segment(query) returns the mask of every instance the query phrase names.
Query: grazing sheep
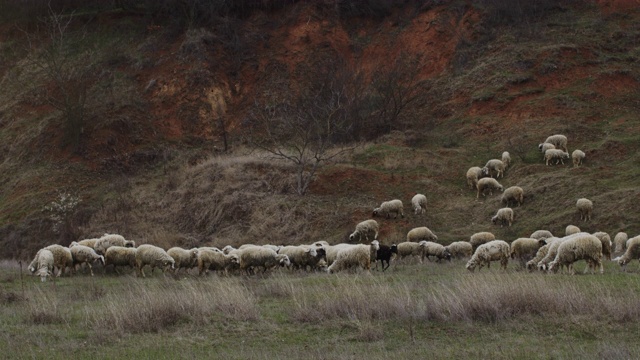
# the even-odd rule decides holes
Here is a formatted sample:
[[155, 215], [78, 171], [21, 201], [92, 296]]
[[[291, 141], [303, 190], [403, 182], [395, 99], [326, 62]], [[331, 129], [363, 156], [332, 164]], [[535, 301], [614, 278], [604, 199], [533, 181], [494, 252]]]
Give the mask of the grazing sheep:
[[475, 166], [470, 168], [469, 168], [466, 174], [467, 183], [470, 188], [473, 189], [477, 189], [477, 186], [478, 180], [484, 177], [482, 172], [482, 168]]
[[287, 255], [277, 253], [272, 249], [256, 246], [235, 250], [230, 254], [237, 254], [239, 258], [240, 270], [245, 272], [248, 276], [251, 272], [255, 272], [255, 268], [262, 268], [264, 273], [273, 268], [279, 265], [282, 266], [290, 266], [290, 261]]
[[138, 275], [142, 275], [142, 277], [146, 277], [143, 268], [148, 264], [151, 268], [151, 273], [153, 273], [155, 267], [163, 268], [163, 272], [170, 268], [175, 270], [175, 261], [164, 249], [150, 244], [143, 244], [138, 247], [136, 253], [136, 264]]
[[640, 236], [636, 236], [628, 240], [626, 244], [626, 250], [624, 254], [614, 259], [621, 267], [623, 271], [626, 271], [626, 267], [629, 262], [634, 259], [640, 259]]
[[44, 249], [51, 251], [54, 257], [54, 274], [55, 272], [55, 268], [59, 268], [56, 277], [59, 277], [66, 272], [66, 268], [74, 269], [73, 266], [73, 258], [70, 249], [66, 247], [59, 245], [56, 244], [45, 247]]
[[414, 195], [411, 201], [412, 206], [415, 214], [417, 215], [426, 213], [427, 203], [427, 199], [425, 195], [421, 194], [417, 194], [415, 195]]
[[545, 155], [546, 151], [552, 149], [556, 149], [555, 145], [548, 143], [543, 143], [538, 146], [541, 151], [543, 155], [543, 160], [545, 159]]
[[591, 217], [593, 209], [593, 205], [592, 201], [586, 198], [581, 198], [577, 200], [576, 205], [577, 208], [580, 213], [580, 218], [581, 220], [586, 221], [591, 220]]
[[530, 238], [536, 239], [539, 240], [545, 240], [545, 239], [553, 237], [553, 235], [550, 231], [546, 230], [536, 230], [538, 231], [534, 231], [530, 236]]
[[393, 218], [400, 216], [404, 218], [403, 205], [402, 201], [398, 199], [393, 199], [395, 200], [386, 201], [381, 204], [380, 207], [373, 209], [373, 216], [383, 216], [389, 218], [392, 213], [395, 214]]
[[453, 258], [459, 259], [460, 258], [471, 257], [473, 253], [473, 248], [470, 242], [464, 241], [457, 241], [453, 242], [446, 246], [447, 249]]
[[473, 272], [477, 266], [479, 270], [486, 264], [489, 269], [491, 261], [500, 261], [502, 269], [507, 269], [507, 267], [510, 255], [510, 247], [508, 243], [502, 240], [494, 240], [487, 243], [480, 245], [475, 251], [473, 255], [466, 265], [466, 269]]
[[357, 224], [353, 233], [349, 235], [349, 240], [353, 242], [357, 240], [362, 242], [363, 241], [369, 241], [371, 236], [373, 239], [377, 239], [379, 231], [379, 225], [377, 221], [372, 219], [368, 219]]
[[485, 165], [482, 169], [482, 174], [489, 177], [493, 178], [495, 173], [495, 178], [504, 177], [505, 165], [501, 160], [497, 159], [490, 159]]
[[427, 241], [423, 241], [420, 243], [424, 243], [424, 256], [428, 259], [430, 259], [430, 256], [435, 256], [439, 262], [441, 259], [450, 260], [451, 258], [451, 254], [446, 247], [440, 244], [433, 242]]
[[514, 213], [512, 209], [507, 207], [506, 208], [502, 208], [497, 211], [496, 215], [494, 215], [491, 219], [492, 223], [495, 225], [500, 224], [501, 228], [502, 227], [506, 224], [508, 224], [508, 226], [511, 226], [514, 219]]
[[565, 229], [565, 236], [567, 236], [575, 234], [581, 232], [580, 228], [574, 225], [568, 225]]
[[605, 232], [596, 232], [592, 234], [592, 235], [596, 236], [602, 243], [602, 252], [605, 259], [611, 260], [612, 258], [612, 242], [610, 236]]
[[498, 183], [498, 181], [492, 178], [483, 178], [478, 180], [477, 185], [477, 199], [481, 193], [484, 196], [486, 196], [485, 192], [488, 191], [491, 196], [493, 194], [493, 190], [498, 190], [502, 192], [503, 190], [504, 189], [502, 185]]
[[77, 242], [80, 245], [82, 245], [90, 247], [94, 249], [95, 251], [97, 240], [98, 242], [99, 238], [91, 238], [89, 239], [84, 239]]
[[424, 240], [429, 241], [434, 241], [434, 242], [438, 240], [438, 238], [429, 228], [425, 227], [418, 227], [410, 230], [407, 234], [406, 238], [407, 242], [419, 242]]
[[128, 266], [135, 270], [136, 266], [136, 256], [137, 248], [133, 247], [111, 246], [106, 250], [104, 257], [104, 267], [106, 271], [106, 266], [113, 265], [114, 271], [118, 274], [117, 266]]
[[536, 265], [539, 271], [546, 272], [548, 269], [548, 264], [555, 259], [559, 245], [569, 237], [558, 238], [554, 237], [544, 240], [547, 242], [548, 248], [546, 253], [542, 259], [540, 259]]
[[99, 255], [104, 255], [109, 246], [114, 246], [131, 247], [135, 247], [135, 242], [126, 240], [123, 236], [115, 234], [104, 234], [101, 238], [96, 241], [94, 248]]
[[501, 160], [503, 162], [505, 169], [509, 167], [511, 160], [511, 158], [509, 152], [505, 151], [502, 153]]
[[569, 159], [570, 157], [568, 153], [564, 151], [557, 149], [550, 149], [545, 151], [544, 156], [545, 162], [548, 166], [550, 161], [555, 160], [555, 164], [561, 163], [564, 164], [564, 159]]
[[51, 276], [54, 268], [54, 254], [50, 251], [45, 249], [41, 249], [36, 255], [37, 259], [37, 267], [32, 271], [36, 276], [40, 276], [41, 282], [46, 282], [47, 278]]
[[477, 248], [477, 247], [485, 243], [487, 243], [496, 239], [494, 234], [490, 232], [479, 232], [472, 235], [471, 234], [470, 241], [469, 241], [472, 246], [474, 252]]
[[557, 149], [564, 149], [565, 152], [568, 152], [567, 143], [568, 143], [567, 138], [566, 136], [558, 134], [550, 136], [544, 141], [546, 142], [543, 143], [538, 145], [539, 149], [542, 149], [542, 145], [545, 143], [553, 144]]
[[408, 242], [402, 242], [397, 245], [397, 253], [401, 260], [409, 256], [420, 256], [420, 263], [422, 263], [425, 256], [425, 242], [415, 243], [417, 242], [412, 242], [406, 241]]
[[615, 248], [614, 252], [617, 253], [621, 253], [625, 251], [626, 249], [626, 244], [628, 240], [628, 236], [627, 233], [623, 232], [619, 232], [615, 235], [614, 240], [614, 244]]
[[87, 246], [81, 245], [76, 242], [72, 242], [69, 247], [73, 260], [73, 266], [75, 271], [79, 265], [86, 264], [89, 268], [91, 276], [95, 276], [92, 270], [92, 263], [96, 261], [100, 261], [104, 267], [105, 261], [104, 256], [100, 255], [92, 248]]
[[198, 253], [199, 249], [197, 248], [193, 248], [188, 250], [178, 247], [173, 247], [167, 250], [167, 254], [174, 259], [174, 268], [175, 266], [174, 274], [178, 274], [178, 273], [183, 267], [186, 271], [197, 266]]
[[208, 274], [209, 270], [222, 271], [227, 274], [229, 269], [235, 267], [239, 267], [239, 256], [236, 254], [227, 254], [207, 248], [199, 248], [197, 260], [198, 272], [199, 275]]
[[326, 252], [323, 248], [305, 245], [291, 246], [283, 246], [278, 253], [287, 255], [290, 261], [290, 268], [303, 269], [307, 270], [307, 266], [315, 267], [322, 258], [326, 259]]
[[333, 273], [355, 267], [359, 267], [368, 272], [370, 271], [371, 263], [371, 259], [375, 257], [380, 244], [376, 241], [370, 245], [360, 244], [350, 247], [342, 249], [338, 254], [336, 260], [327, 268], [327, 272]]
[[571, 155], [574, 168], [575, 167], [579, 167], [583, 163], [585, 156], [586, 156], [584, 152], [580, 150], [574, 150]]
[[519, 261], [521, 268], [525, 268], [528, 261], [529, 261], [535, 257], [540, 247], [546, 245], [545, 240], [539, 240], [531, 238], [518, 238], [511, 243], [511, 258]]
[[518, 206], [522, 205], [524, 200], [524, 192], [522, 188], [518, 186], [512, 186], [504, 190], [501, 200], [502, 203], [505, 203], [506, 206], [510, 206], [511, 202]]
[[593, 271], [596, 267], [600, 267], [600, 273], [603, 274], [602, 253], [602, 242], [595, 236], [588, 234], [583, 234], [579, 235], [574, 235], [564, 241], [559, 245], [555, 259], [549, 263], [549, 271], [556, 272], [563, 266], [567, 266], [571, 275], [575, 274], [573, 263], [580, 260], [586, 260], [593, 273]]
[[530, 260], [526, 263], [526, 268], [530, 271], [528, 272], [532, 272], [538, 268], [538, 264], [548, 253], [548, 251], [550, 246], [551, 245], [548, 244], [541, 246], [536, 253], [535, 257]]
[[[398, 247], [395, 243], [390, 246], [382, 244], [379, 244], [379, 248], [376, 253], [376, 264], [375, 269], [377, 269], [377, 261], [380, 261], [382, 264], [382, 270], [385, 271], [390, 265], [390, 261], [393, 255], [394, 254], [398, 254]], [[387, 264], [385, 268], [385, 260]]]

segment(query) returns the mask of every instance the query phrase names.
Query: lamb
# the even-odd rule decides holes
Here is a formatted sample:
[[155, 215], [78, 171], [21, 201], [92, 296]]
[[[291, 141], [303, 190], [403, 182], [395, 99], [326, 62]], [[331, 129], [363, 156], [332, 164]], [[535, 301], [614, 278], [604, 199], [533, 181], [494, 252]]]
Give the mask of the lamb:
[[491, 261], [500, 261], [502, 269], [507, 269], [507, 267], [510, 255], [510, 247], [508, 243], [502, 240], [494, 240], [487, 243], [480, 245], [475, 251], [473, 255], [466, 265], [466, 269], [473, 272], [477, 266], [479, 270], [486, 264], [489, 269]]
[[163, 248], [148, 244], [143, 244], [138, 247], [136, 253], [136, 264], [138, 275], [142, 275], [142, 277], [146, 277], [143, 268], [148, 264], [151, 268], [151, 273], [153, 273], [155, 267], [163, 268], [163, 272], [170, 268], [171, 270], [175, 269], [175, 261]]
[[473, 248], [470, 242], [464, 241], [457, 241], [453, 242], [446, 246], [446, 248], [449, 252], [453, 258], [460, 258], [471, 257], [473, 253]]
[[427, 203], [427, 199], [425, 195], [421, 194], [417, 194], [415, 195], [414, 195], [411, 201], [412, 206], [415, 214], [417, 215], [426, 213]]
[[505, 165], [501, 160], [497, 159], [490, 159], [485, 165], [482, 169], [482, 174], [489, 177], [493, 178], [495, 173], [495, 178], [504, 177]]
[[41, 282], [45, 282], [47, 278], [53, 274], [54, 268], [54, 257], [52, 252], [48, 250], [44, 249], [40, 249], [36, 254], [33, 260], [28, 267], [29, 271], [33, 274], [41, 277]]
[[188, 250], [178, 247], [173, 247], [167, 250], [167, 254], [174, 259], [174, 268], [175, 266], [174, 274], [178, 274], [178, 273], [183, 267], [186, 271], [197, 266], [199, 248], [193, 248]]
[[575, 234], [581, 232], [580, 228], [574, 225], [568, 225], [565, 229], [565, 236], [567, 236]]
[[397, 245], [398, 256], [402, 259], [409, 256], [420, 256], [420, 263], [422, 263], [425, 256], [425, 246], [426, 246], [425, 242], [415, 243], [417, 242], [412, 242], [406, 241], [408, 242], [402, 242]]
[[[382, 271], [386, 271], [386, 270], [390, 265], [390, 261], [393, 255], [394, 254], [398, 254], [398, 247], [395, 243], [390, 246], [382, 244], [379, 244], [379, 248], [376, 253], [376, 270], [377, 268], [377, 261], [380, 261], [382, 264]], [[385, 260], [387, 264], [385, 268]]]
[[547, 150], [552, 149], [556, 149], [556, 148], [553, 144], [547, 143], [543, 143], [538, 146], [541, 151], [543, 155], [543, 161], [545, 158], [545, 154]]
[[60, 277], [66, 270], [67, 267], [73, 270], [73, 258], [70, 249], [66, 247], [59, 245], [55, 244], [45, 247], [44, 249], [51, 251], [54, 257], [54, 273], [56, 268], [58, 268], [58, 272], [56, 277]]
[[621, 267], [623, 271], [626, 271], [626, 267], [629, 262], [634, 259], [640, 259], [640, 236], [636, 236], [628, 240], [626, 244], [626, 250], [624, 254], [614, 259]]
[[470, 168], [469, 168], [466, 174], [467, 183], [470, 188], [473, 189], [477, 189], [477, 186], [478, 180], [484, 177], [482, 173], [482, 168], [475, 166]]
[[492, 178], [483, 178], [478, 180], [477, 185], [477, 197], [478, 199], [480, 194], [481, 194], [486, 197], [485, 191], [489, 190], [488, 191], [491, 196], [493, 194], [493, 190], [498, 190], [502, 192], [504, 188], [503, 187], [502, 185], [498, 183], [498, 181]]
[[530, 236], [530, 238], [536, 239], [538, 240], [542, 240], [553, 237], [553, 235], [550, 231], [546, 230], [536, 230], [538, 231], [534, 231]]
[[451, 258], [451, 254], [446, 247], [440, 244], [433, 242], [427, 241], [423, 241], [420, 243], [424, 243], [424, 255], [428, 260], [430, 256], [435, 256], [439, 262], [441, 259], [450, 260]]
[[419, 242], [424, 240], [429, 241], [434, 241], [434, 242], [438, 240], [438, 238], [429, 228], [425, 227], [418, 227], [410, 230], [407, 234], [406, 238], [407, 242]]
[[505, 224], [508, 224], [508, 226], [511, 226], [514, 219], [514, 214], [512, 209], [507, 207], [506, 208], [502, 208], [497, 211], [496, 215], [494, 215], [491, 219], [492, 223], [495, 225], [499, 223], [502, 228]]
[[199, 248], [197, 259], [198, 273], [199, 275], [208, 274], [209, 270], [222, 271], [227, 274], [229, 269], [238, 266], [240, 261], [238, 254], [226, 254], [207, 248]]
[[106, 250], [104, 257], [104, 267], [106, 271], [106, 266], [113, 265], [114, 271], [118, 274], [117, 266], [129, 266], [133, 269], [135, 269], [137, 265], [136, 260], [136, 256], [137, 248], [133, 247], [111, 246]]
[[377, 208], [373, 209], [373, 216], [385, 216], [386, 218], [390, 218], [390, 216], [393, 212], [395, 218], [400, 216], [404, 218], [403, 205], [402, 201], [398, 199], [388, 201], [384, 202]]
[[470, 241], [469, 241], [472, 246], [474, 252], [477, 248], [477, 247], [485, 243], [487, 243], [496, 239], [494, 234], [490, 232], [479, 232], [472, 235], [471, 234]]
[[379, 231], [379, 225], [377, 221], [373, 219], [369, 219], [361, 222], [357, 224], [353, 233], [349, 235], [349, 240], [353, 242], [357, 240], [360, 241], [369, 241], [370, 235], [373, 239], [377, 239]]
[[123, 236], [115, 234], [104, 234], [101, 238], [96, 241], [94, 248], [99, 255], [104, 255], [109, 246], [114, 246], [131, 247], [135, 247], [135, 241], [127, 241]]
[[611, 260], [612, 258], [612, 242], [609, 235], [605, 232], [596, 232], [591, 235], [597, 236], [596, 237], [601, 241], [602, 245], [602, 252], [605, 259]]
[[255, 272], [255, 268], [262, 268], [264, 273], [273, 268], [279, 265], [282, 266], [290, 266], [290, 261], [287, 255], [277, 253], [271, 249], [258, 246], [235, 250], [229, 254], [238, 254], [239, 260], [240, 270], [245, 272], [248, 276], [251, 272]]
[[546, 142], [543, 143], [538, 145], [539, 149], [542, 149], [542, 145], [545, 143], [553, 144], [557, 149], [564, 149], [565, 152], [568, 152], [567, 145], [568, 141], [566, 136], [558, 134], [550, 136], [544, 141]]
[[579, 167], [583, 163], [585, 156], [586, 156], [584, 152], [580, 150], [574, 150], [571, 155], [574, 168], [575, 167]]
[[626, 245], [628, 238], [628, 237], [627, 233], [623, 232], [619, 232], [615, 235], [614, 240], [615, 249], [614, 252], [617, 253], [621, 253], [625, 251], [626, 249]]
[[335, 261], [327, 269], [328, 273], [333, 273], [355, 267], [359, 267], [368, 272], [370, 271], [371, 261], [372, 257], [375, 258], [379, 245], [377, 241], [375, 241], [370, 245], [360, 244], [347, 248], [343, 249], [339, 252]]
[[83, 245], [81, 245], [76, 242], [72, 242], [69, 246], [72, 256], [74, 269], [77, 269], [78, 265], [86, 264], [89, 268], [91, 276], [95, 276], [92, 270], [92, 263], [96, 261], [100, 261], [104, 267], [105, 261], [104, 256], [98, 254], [93, 248]]
[[524, 192], [522, 188], [518, 186], [512, 186], [504, 190], [501, 200], [502, 203], [505, 203], [506, 206], [510, 206], [511, 202], [518, 206], [522, 205], [524, 200]]
[[593, 209], [593, 205], [592, 201], [586, 198], [581, 198], [576, 201], [576, 206], [580, 214], [580, 219], [584, 221], [592, 220], [591, 219], [591, 217]]
[[526, 263], [526, 268], [530, 271], [528, 272], [532, 272], [538, 268], [538, 264], [548, 253], [548, 251], [550, 246], [551, 245], [548, 244], [541, 246], [538, 250], [534, 258], [530, 260]]
[[307, 270], [307, 266], [315, 267], [322, 258], [326, 259], [326, 250], [323, 248], [305, 245], [301, 245], [297, 246], [283, 246], [278, 253], [287, 255], [290, 261], [290, 267], [295, 268], [301, 268]]
[[545, 162], [548, 166], [550, 161], [555, 160], [555, 164], [561, 163], [564, 164], [564, 159], [569, 159], [570, 157], [568, 153], [562, 150], [556, 149], [550, 149], [545, 151], [544, 156]]
[[501, 160], [503, 162], [505, 169], [509, 167], [511, 160], [511, 158], [509, 152], [505, 151], [502, 153]]
[[598, 266], [600, 269], [600, 274], [604, 272], [602, 261], [602, 242], [595, 236], [588, 234], [583, 234], [572, 236], [559, 245], [555, 259], [549, 265], [549, 269], [555, 273], [561, 267], [566, 265], [571, 275], [575, 274], [573, 263], [580, 260], [586, 260], [592, 270]]
[[521, 268], [525, 268], [528, 261], [529, 261], [535, 257], [540, 247], [541, 247], [547, 244], [544, 240], [539, 240], [531, 238], [518, 238], [511, 243], [511, 253], [510, 255], [512, 259], [519, 261]]

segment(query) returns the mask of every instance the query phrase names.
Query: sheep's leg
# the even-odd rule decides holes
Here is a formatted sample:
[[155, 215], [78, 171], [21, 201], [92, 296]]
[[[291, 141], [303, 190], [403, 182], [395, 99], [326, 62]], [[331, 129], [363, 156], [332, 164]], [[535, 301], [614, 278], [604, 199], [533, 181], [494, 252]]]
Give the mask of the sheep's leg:
[[88, 262], [87, 263], [88, 268], [89, 266], [90, 275], [93, 276], [94, 276], [94, 273], [93, 273], [91, 264]]

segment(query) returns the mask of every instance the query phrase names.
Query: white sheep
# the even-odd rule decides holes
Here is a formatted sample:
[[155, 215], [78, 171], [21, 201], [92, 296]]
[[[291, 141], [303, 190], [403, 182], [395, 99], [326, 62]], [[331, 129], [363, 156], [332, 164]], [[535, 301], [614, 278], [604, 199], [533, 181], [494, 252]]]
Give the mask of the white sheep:
[[573, 263], [580, 260], [586, 260], [590, 268], [594, 269], [599, 266], [601, 275], [603, 273], [602, 254], [602, 242], [595, 236], [588, 234], [583, 234], [572, 236], [559, 245], [555, 259], [549, 263], [549, 270], [556, 273], [562, 266], [566, 266], [571, 274], [575, 274]]
[[165, 250], [156, 246], [148, 244], [143, 244], [138, 247], [136, 253], [136, 264], [138, 275], [142, 275], [142, 277], [146, 277], [144, 271], [144, 267], [148, 265], [151, 267], [151, 274], [157, 266], [165, 271], [168, 269], [175, 269], [175, 262], [173, 258], [167, 254]]
[[477, 247], [485, 243], [487, 243], [496, 239], [494, 234], [490, 232], [478, 232], [470, 236], [470, 240], [469, 242], [472, 246], [474, 252], [477, 248]]
[[554, 260], [557, 254], [558, 249], [561, 244], [571, 238], [583, 235], [590, 235], [585, 232], [578, 232], [580, 233], [573, 234], [560, 238], [552, 238], [546, 239], [547, 244], [549, 244], [548, 252], [543, 259], [538, 262], [537, 266], [540, 271], [545, 271], [549, 270], [549, 266], [550, 262]]
[[506, 206], [510, 206], [511, 202], [518, 206], [522, 205], [524, 200], [524, 192], [522, 188], [518, 186], [512, 186], [504, 190], [501, 200], [501, 202], [506, 204]]
[[279, 265], [282, 266], [290, 266], [290, 261], [287, 255], [277, 253], [271, 249], [258, 246], [250, 247], [232, 251], [230, 254], [237, 254], [239, 259], [240, 270], [245, 272], [248, 276], [257, 269], [262, 267], [263, 273]]
[[545, 158], [545, 154], [547, 150], [552, 149], [556, 149], [555, 145], [548, 143], [544, 143], [539, 145], [539, 149], [540, 149], [543, 155], [543, 161]]
[[515, 260], [519, 261], [521, 268], [525, 268], [528, 261], [534, 258], [538, 252], [539, 248], [547, 244], [543, 240], [539, 240], [531, 238], [519, 238], [510, 243], [511, 253], [511, 258]]
[[538, 264], [548, 253], [548, 251], [550, 246], [551, 245], [548, 244], [541, 246], [536, 253], [535, 257], [530, 260], [526, 263], [526, 268], [531, 272], [537, 269], [538, 269]]
[[397, 218], [399, 216], [404, 217], [403, 206], [402, 200], [397, 199], [393, 199], [395, 200], [386, 201], [381, 204], [380, 207], [374, 209], [372, 216], [383, 216], [390, 219], [391, 214], [394, 214], [394, 218]]
[[574, 225], [569, 224], [565, 229], [565, 236], [567, 236], [575, 234], [581, 232], [580, 228]]
[[483, 178], [478, 180], [477, 185], [477, 199], [481, 193], [484, 196], [486, 196], [485, 192], [488, 191], [491, 196], [493, 194], [493, 190], [498, 190], [502, 192], [504, 188], [503, 187], [496, 179], [490, 178]]
[[591, 219], [593, 208], [593, 202], [590, 200], [586, 198], [581, 198], [576, 201], [576, 206], [580, 214], [580, 219], [584, 221], [592, 220]]
[[601, 241], [602, 245], [602, 249], [603, 257], [606, 259], [611, 260], [612, 258], [612, 242], [610, 236], [605, 232], [596, 232], [591, 235], [597, 236], [596, 237]]
[[65, 273], [67, 268], [71, 269], [73, 272], [73, 258], [70, 249], [66, 247], [56, 244], [45, 247], [44, 249], [51, 251], [54, 257], [54, 274], [55, 272], [55, 268], [58, 268], [58, 272], [55, 276], [58, 277]]
[[507, 269], [507, 267], [510, 255], [510, 247], [508, 243], [502, 240], [494, 240], [487, 243], [480, 245], [475, 251], [473, 255], [466, 265], [466, 269], [473, 272], [477, 266], [479, 270], [486, 264], [489, 269], [491, 261], [500, 261], [502, 269]]
[[553, 235], [550, 231], [546, 230], [535, 230], [529, 237], [529, 238], [533, 238], [539, 240], [545, 240], [545, 239], [553, 237]]
[[427, 199], [425, 195], [423, 194], [417, 194], [412, 197], [411, 203], [413, 208], [414, 214], [419, 215], [417, 214], [422, 214], [426, 213], [427, 203]]
[[106, 250], [104, 257], [104, 267], [106, 271], [106, 266], [113, 265], [115, 273], [118, 273], [117, 266], [128, 266], [135, 270], [136, 266], [136, 256], [137, 248], [133, 247], [111, 246]]
[[105, 234], [96, 241], [94, 248], [98, 254], [104, 255], [109, 246], [114, 246], [131, 247], [135, 247], [135, 241], [130, 241], [126, 240], [123, 236], [115, 234]]
[[491, 222], [495, 225], [499, 223], [502, 228], [506, 223], [506, 225], [511, 226], [513, 221], [514, 221], [514, 213], [512, 209], [508, 207], [506, 207], [498, 210], [496, 214], [491, 218]]
[[92, 263], [99, 260], [104, 267], [105, 261], [104, 256], [98, 254], [93, 248], [80, 244], [76, 242], [72, 242], [69, 246], [70, 251], [72, 255], [73, 261], [74, 270], [77, 270], [78, 266], [86, 263], [89, 268], [91, 276], [95, 276], [92, 270]]
[[199, 275], [208, 274], [209, 270], [222, 271], [227, 275], [228, 270], [239, 266], [240, 260], [238, 254], [224, 254], [223, 252], [214, 250], [209, 248], [199, 248], [197, 259], [198, 273]]
[[369, 272], [371, 267], [371, 258], [375, 259], [376, 253], [379, 248], [379, 243], [376, 241], [370, 245], [360, 244], [350, 247], [342, 249], [337, 255], [336, 259], [327, 269], [328, 273], [333, 273], [355, 267], [360, 267], [365, 271]]
[[509, 167], [511, 160], [511, 158], [509, 152], [505, 151], [502, 153], [501, 160], [503, 162], [505, 169]]
[[482, 173], [482, 168], [475, 166], [470, 168], [469, 168], [466, 174], [467, 183], [470, 188], [473, 189], [477, 189], [477, 184], [479, 180], [480, 179], [484, 177]]
[[571, 155], [574, 168], [575, 167], [579, 167], [583, 162], [586, 156], [584, 152], [580, 150], [574, 150]]
[[312, 269], [316, 268], [320, 260], [326, 259], [326, 251], [324, 248], [320, 247], [305, 245], [300, 245], [296, 246], [290, 245], [282, 247], [278, 253], [287, 255], [290, 261], [292, 268], [307, 270], [308, 266]]
[[349, 235], [349, 240], [353, 242], [354, 241], [369, 241], [371, 236], [372, 240], [377, 239], [379, 231], [379, 225], [377, 221], [373, 219], [368, 219], [357, 224], [353, 233]]
[[561, 163], [564, 164], [564, 159], [569, 159], [570, 157], [568, 153], [562, 150], [558, 149], [550, 149], [545, 151], [544, 156], [545, 161], [546, 165], [550, 165], [548, 164], [553, 160], [555, 160], [555, 164]]
[[504, 177], [505, 165], [501, 160], [497, 159], [490, 159], [485, 165], [482, 169], [482, 174], [485, 176], [489, 176], [493, 178], [495, 174], [495, 178]]
[[343, 249], [355, 246], [356, 245], [352, 244], [340, 243], [341, 244], [330, 245], [322, 247], [325, 249], [326, 253], [326, 262], [329, 267], [337, 258], [338, 253]]
[[636, 236], [628, 240], [626, 244], [626, 250], [624, 254], [612, 260], [617, 262], [621, 267], [623, 271], [626, 271], [626, 267], [629, 262], [634, 259], [640, 259], [640, 236]]
[[40, 277], [42, 282], [46, 281], [48, 277], [52, 275], [54, 270], [54, 257], [52, 252], [48, 250], [44, 249], [40, 249], [36, 254], [33, 260], [28, 267], [29, 271], [33, 274]]
[[424, 240], [428, 241], [432, 241], [437, 242], [438, 238], [429, 228], [425, 227], [418, 227], [410, 230], [407, 234], [406, 238], [407, 242], [419, 242]]
[[398, 255], [400, 259], [404, 259], [405, 257], [412, 256], [420, 256], [420, 263], [422, 263], [425, 256], [425, 246], [426, 246], [425, 242], [415, 243], [417, 242], [400, 242], [397, 246]]
[[424, 243], [424, 255], [428, 260], [430, 256], [435, 256], [439, 262], [441, 259], [450, 260], [452, 256], [448, 249], [444, 246], [438, 243], [433, 242], [429, 241], [423, 241], [420, 243]]
[[453, 242], [446, 246], [447, 249], [453, 258], [458, 258], [471, 257], [473, 253], [473, 248], [470, 242], [464, 241], [457, 241]]
[[617, 253], [621, 253], [625, 251], [626, 249], [626, 244], [629, 238], [628, 237], [627, 233], [623, 232], [619, 232], [615, 235], [614, 240], [614, 248], [615, 248], [614, 252]]
[[542, 149], [542, 145], [545, 143], [553, 144], [557, 149], [564, 149], [565, 152], [568, 152], [567, 143], [568, 143], [567, 138], [566, 136], [559, 134], [555, 134], [557, 135], [552, 135], [547, 138], [544, 143], [538, 145], [539, 149]]
[[183, 268], [187, 271], [197, 266], [199, 248], [185, 249], [178, 247], [173, 247], [167, 250], [167, 254], [174, 259], [174, 268], [175, 266], [174, 274], [178, 274], [179, 270]]

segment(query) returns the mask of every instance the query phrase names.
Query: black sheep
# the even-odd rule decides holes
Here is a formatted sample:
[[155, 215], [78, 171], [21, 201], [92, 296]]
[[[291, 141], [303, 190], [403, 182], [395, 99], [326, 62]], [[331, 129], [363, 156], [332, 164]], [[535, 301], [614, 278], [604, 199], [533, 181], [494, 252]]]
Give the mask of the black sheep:
[[[392, 256], [393, 253], [397, 254], [397, 246], [398, 245], [394, 244], [390, 246], [380, 244], [378, 249], [376, 253], [376, 270], [377, 268], [377, 260], [381, 261], [383, 270], [384, 272], [390, 265], [390, 260]], [[385, 268], [384, 264], [385, 260], [387, 262], [387, 266]]]

